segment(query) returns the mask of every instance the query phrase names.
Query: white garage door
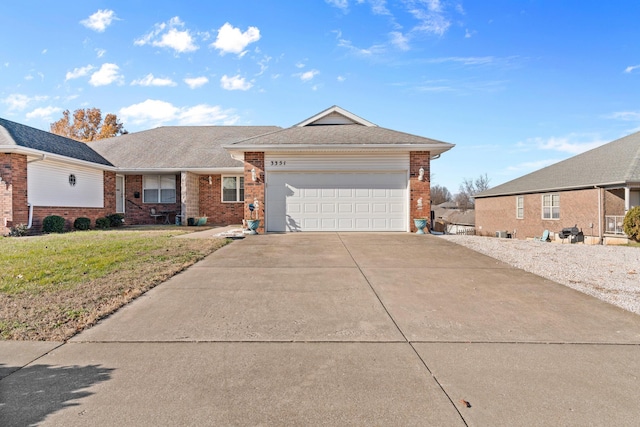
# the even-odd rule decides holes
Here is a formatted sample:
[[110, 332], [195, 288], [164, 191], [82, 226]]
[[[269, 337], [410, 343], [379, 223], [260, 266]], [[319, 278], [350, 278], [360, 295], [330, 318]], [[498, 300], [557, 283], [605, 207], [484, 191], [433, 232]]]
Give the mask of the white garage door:
[[267, 175], [267, 231], [406, 231], [407, 177], [405, 172], [356, 172], [314, 173], [274, 172]]

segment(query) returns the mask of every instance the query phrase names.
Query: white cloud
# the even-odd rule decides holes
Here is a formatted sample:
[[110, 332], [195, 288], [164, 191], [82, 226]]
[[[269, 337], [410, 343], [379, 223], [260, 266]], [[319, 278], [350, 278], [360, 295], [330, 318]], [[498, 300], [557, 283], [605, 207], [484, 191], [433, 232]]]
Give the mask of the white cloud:
[[45, 54], [49, 51], [47, 49], [43, 49], [41, 53], [41, 54]]
[[320, 73], [319, 71], [314, 69], [303, 73], [297, 74], [301, 80], [305, 82], [310, 81], [317, 75]]
[[544, 138], [540, 137], [530, 138], [523, 142], [519, 142], [517, 146], [526, 151], [535, 150], [543, 150], [556, 151], [576, 155], [600, 146], [608, 142], [604, 140], [599, 139], [593, 135], [589, 135], [573, 133], [567, 136], [561, 137], [554, 137]]
[[295, 67], [300, 69], [305, 67], [305, 64], [301, 62], [299, 62], [295, 64]]
[[93, 86], [104, 86], [116, 82], [121, 84], [123, 80], [123, 76], [119, 74], [119, 68], [116, 64], [108, 63], [104, 63], [100, 69], [92, 74], [89, 83]]
[[261, 38], [259, 29], [256, 27], [249, 27], [244, 33], [238, 28], [233, 27], [230, 23], [226, 23], [218, 29], [218, 34], [215, 42], [210, 45], [219, 50], [221, 55], [228, 53], [234, 53], [242, 56], [246, 53], [245, 48], [251, 43], [258, 41]]
[[33, 102], [38, 102], [43, 101], [49, 98], [46, 96], [38, 96], [30, 97], [26, 95], [20, 94], [9, 94], [6, 98], [2, 99], [2, 103], [7, 104], [10, 111], [17, 110], [19, 111], [27, 108], [27, 106]]
[[606, 117], [609, 118], [626, 121], [640, 121], [640, 112], [636, 111], [628, 111], [626, 112], [616, 112], [610, 115]]
[[239, 75], [234, 76], [230, 77], [225, 74], [221, 79], [221, 87], [226, 90], [241, 90], [245, 91], [251, 88], [254, 85], [250, 82], [247, 82], [244, 78]]
[[49, 107], [43, 107], [37, 108], [30, 112], [26, 114], [26, 119], [35, 119], [52, 120], [53, 114], [62, 112], [62, 109], [57, 107], [47, 106]]
[[104, 49], [100, 49], [96, 48], [95, 51], [98, 58], [100, 58], [104, 56], [106, 54], [106, 50]]
[[205, 104], [201, 104], [183, 109], [179, 115], [178, 120], [181, 125], [213, 125], [217, 124], [230, 125], [236, 124], [239, 119], [238, 115], [234, 115], [232, 110], [224, 110], [218, 106], [212, 106]]
[[138, 125], [144, 124], [154, 126], [159, 126], [166, 123], [175, 122], [181, 125], [212, 125], [219, 124], [230, 125], [236, 123], [239, 119], [238, 115], [234, 115], [232, 110], [224, 110], [218, 106], [212, 106], [205, 104], [200, 104], [195, 106], [179, 108], [168, 102], [149, 99], [141, 103], [136, 104], [120, 109], [118, 114], [122, 121], [132, 123]]
[[[498, 61], [498, 59], [492, 56], [485, 56], [483, 57], [449, 57], [433, 58], [426, 61], [426, 62], [431, 63], [445, 63], [449, 62], [458, 63], [464, 65], [484, 65], [494, 63]], [[509, 60], [514, 58], [505, 58]]]
[[325, 0], [327, 4], [331, 5], [340, 9], [344, 11], [348, 11], [348, 0]]
[[391, 40], [391, 44], [403, 51], [407, 51], [410, 49], [409, 44], [409, 39], [404, 35], [400, 32], [395, 31], [390, 33], [389, 33]]
[[155, 24], [154, 29], [140, 38], [134, 41], [134, 45], [141, 46], [148, 44], [153, 46], [172, 49], [178, 53], [192, 52], [199, 48], [195, 43], [194, 39], [189, 30], [178, 30], [178, 28], [183, 28], [184, 24], [178, 16], [172, 18], [166, 23]]
[[73, 79], [74, 79], [88, 75], [88, 73], [94, 69], [94, 66], [90, 65], [88, 65], [84, 67], [74, 68], [73, 70], [66, 73], [65, 80], [66, 81]]
[[339, 39], [338, 46], [346, 49], [356, 56], [365, 57], [369, 57], [385, 53], [387, 50], [385, 46], [380, 44], [374, 45], [368, 48], [359, 48], [354, 46], [351, 41], [344, 39]]
[[185, 78], [184, 81], [190, 88], [191, 89], [195, 89], [204, 85], [208, 83], [209, 79], [204, 76], [200, 76], [202, 77], [189, 78]]
[[88, 28], [97, 32], [104, 32], [109, 25], [111, 25], [112, 21], [118, 19], [115, 14], [115, 12], [111, 10], [106, 9], [104, 10], [99, 10], [84, 20], [80, 21], [81, 24]]
[[342, 76], [338, 76], [337, 79], [337, 81], [341, 83], [345, 81], [346, 79], [346, 77]]
[[176, 86], [176, 83], [172, 80], [168, 78], [160, 78], [156, 77], [151, 73], [141, 79], [135, 80], [131, 82], [131, 85], [148, 86]]
[[636, 65], [632, 66], [629, 66], [625, 68], [624, 72], [626, 73], [630, 73], [634, 71], [635, 70], [640, 68], [640, 65]]

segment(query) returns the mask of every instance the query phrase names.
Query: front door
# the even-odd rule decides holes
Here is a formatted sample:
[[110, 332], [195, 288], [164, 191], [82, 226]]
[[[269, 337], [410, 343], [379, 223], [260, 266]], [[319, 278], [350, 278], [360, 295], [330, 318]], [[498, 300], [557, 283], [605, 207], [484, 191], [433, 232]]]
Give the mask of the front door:
[[124, 187], [124, 176], [120, 175], [116, 175], [116, 213], [125, 213], [125, 207], [124, 198], [125, 194]]

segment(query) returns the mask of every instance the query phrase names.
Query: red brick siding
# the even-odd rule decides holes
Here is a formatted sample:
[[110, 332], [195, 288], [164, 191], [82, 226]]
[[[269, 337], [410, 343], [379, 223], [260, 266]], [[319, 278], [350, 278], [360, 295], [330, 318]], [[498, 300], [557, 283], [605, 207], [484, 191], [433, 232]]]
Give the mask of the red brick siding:
[[[410, 181], [409, 185], [410, 197], [410, 205], [409, 209], [410, 217], [410, 228], [413, 232], [417, 230], [414, 225], [413, 218], [430, 218], [431, 207], [430, 198], [430, 152], [426, 151], [415, 151], [410, 153]], [[419, 181], [419, 171], [421, 167], [424, 168], [424, 181]], [[418, 210], [418, 199], [422, 198], [422, 210]]]
[[[599, 189], [580, 190], [557, 192], [560, 196], [560, 219], [542, 219], [542, 194], [556, 194], [554, 193], [540, 193], [523, 195], [524, 199], [524, 219], [516, 219], [516, 196], [505, 196], [475, 199], [476, 229], [479, 234], [494, 236], [496, 231], [505, 231], [512, 232], [516, 229], [516, 237], [522, 239], [540, 236], [544, 230], [559, 232], [562, 228], [576, 225], [581, 228], [586, 236], [598, 236], [598, 205]], [[603, 205], [602, 215], [606, 211]]]
[[[142, 175], [127, 175], [125, 178], [125, 223], [131, 225], [136, 225], [153, 224], [161, 220], [150, 216], [151, 209], [155, 208], [157, 212], [164, 211], [170, 211], [176, 213], [181, 212], [181, 188], [180, 175], [176, 175], [176, 203], [167, 204], [153, 203], [143, 203], [143, 182]], [[170, 222], [175, 223], [175, 213], [169, 216]], [[114, 200], [114, 212], [115, 210], [115, 183], [113, 188]]]
[[[259, 216], [261, 221], [258, 232], [263, 233], [266, 221], [265, 214], [265, 196], [264, 173], [264, 152], [246, 152], [244, 155], [244, 173], [245, 191], [244, 218], [249, 220], [250, 216], [249, 204], [253, 204], [256, 199], [260, 201]], [[251, 170], [255, 168], [258, 179], [255, 183], [252, 179], [252, 175]]]
[[244, 208], [244, 202], [239, 202], [232, 203], [226, 202], [222, 202], [222, 175], [211, 175], [211, 184], [209, 184], [209, 175], [201, 175], [198, 180], [199, 188], [199, 200], [200, 216], [208, 216], [208, 223], [218, 225], [233, 225], [242, 223]]
[[0, 214], [2, 219], [0, 222], [0, 230], [3, 235], [8, 233], [10, 228], [15, 225], [24, 224], [28, 224], [27, 180], [27, 159], [25, 155], [4, 153], [0, 154], [0, 175], [3, 181], [0, 185]]

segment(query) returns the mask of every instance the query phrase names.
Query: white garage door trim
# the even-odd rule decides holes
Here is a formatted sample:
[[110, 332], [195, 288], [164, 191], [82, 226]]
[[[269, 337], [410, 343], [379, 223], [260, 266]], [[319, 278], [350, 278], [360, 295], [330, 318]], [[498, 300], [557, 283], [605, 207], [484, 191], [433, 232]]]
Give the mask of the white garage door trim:
[[340, 172], [273, 172], [267, 175], [267, 188], [266, 223], [267, 231], [275, 232], [316, 231], [407, 231], [407, 171]]

